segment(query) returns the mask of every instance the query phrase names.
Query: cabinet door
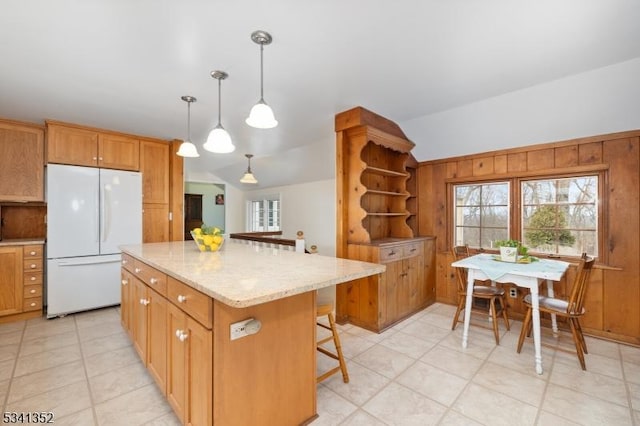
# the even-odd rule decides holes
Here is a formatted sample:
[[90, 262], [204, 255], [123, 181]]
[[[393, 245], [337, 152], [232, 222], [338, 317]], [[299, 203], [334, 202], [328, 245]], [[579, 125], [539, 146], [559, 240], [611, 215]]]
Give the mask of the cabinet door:
[[143, 243], [160, 242], [164, 242], [169, 240], [169, 222], [168, 218], [169, 214], [169, 204], [144, 204], [143, 206]]
[[422, 255], [406, 259], [404, 260], [404, 266], [406, 285], [408, 289], [407, 311], [404, 313], [406, 314], [414, 312], [422, 306], [424, 302], [425, 287], [424, 274], [424, 261]]
[[402, 282], [402, 260], [386, 263], [386, 270], [384, 280], [384, 294], [386, 305], [386, 319], [382, 322], [386, 325], [394, 322], [399, 316], [400, 309], [398, 292], [401, 287]]
[[23, 125], [8, 123], [0, 121], [0, 201], [15, 201], [19, 202], [30, 201], [44, 201], [44, 131], [40, 128]]
[[131, 325], [132, 321], [131, 317], [132, 315], [132, 303], [133, 299], [131, 294], [133, 285], [132, 280], [132, 276], [130, 272], [124, 269], [121, 269], [121, 322], [123, 327], [131, 338], [133, 337]]
[[57, 163], [75, 165], [96, 167], [98, 164], [98, 133], [94, 131], [56, 125], [49, 125], [47, 128], [48, 132], [47, 141], [47, 157], [49, 163]]
[[187, 330], [188, 334], [187, 343], [187, 369], [186, 377], [187, 399], [185, 416], [184, 421], [184, 425], [208, 425], [212, 423], [212, 333], [187, 315]]
[[148, 317], [149, 321], [148, 328], [148, 342], [147, 367], [150, 373], [155, 380], [163, 395], [166, 395], [166, 371], [167, 349], [167, 303], [166, 299], [152, 289], [148, 288], [147, 292], [150, 302], [148, 306]]
[[167, 143], [147, 141], [142, 141], [140, 147], [140, 168], [143, 178], [143, 203], [156, 203], [169, 204], [169, 146]]
[[186, 316], [179, 308], [168, 302], [167, 309], [167, 372], [166, 395], [168, 401], [180, 421], [184, 422], [185, 411], [187, 392], [186, 384], [187, 370], [187, 354], [185, 342], [180, 337], [183, 333], [187, 333], [187, 321]]
[[436, 298], [436, 289], [435, 266], [436, 262], [435, 253], [435, 239], [425, 239], [424, 260], [424, 279], [425, 283], [423, 300], [425, 304], [430, 304], [435, 302]]
[[132, 320], [133, 342], [134, 347], [142, 361], [146, 364], [147, 354], [147, 346], [148, 324], [147, 307], [150, 302], [148, 299], [147, 288], [144, 283], [136, 278], [132, 277], [132, 310]]
[[123, 136], [107, 134], [100, 134], [98, 140], [98, 163], [100, 167], [106, 168], [126, 170], [139, 171], [139, 140]]
[[23, 304], [23, 290], [22, 286], [23, 266], [23, 252], [22, 247], [17, 247], [0, 247], [0, 316], [14, 314], [22, 312]]

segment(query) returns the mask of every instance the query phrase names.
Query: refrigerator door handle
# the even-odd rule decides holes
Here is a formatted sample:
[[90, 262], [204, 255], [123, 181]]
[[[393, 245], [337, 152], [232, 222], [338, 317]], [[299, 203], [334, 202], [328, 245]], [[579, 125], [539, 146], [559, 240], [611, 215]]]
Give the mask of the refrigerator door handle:
[[122, 261], [119, 259], [78, 259], [74, 260], [57, 260], [57, 266], [62, 267], [80, 266], [101, 264], [114, 263], [119, 263]]
[[102, 220], [103, 224], [103, 241], [107, 241], [110, 233], [111, 223], [111, 189], [109, 184], [105, 184], [102, 191], [103, 197], [103, 216]]

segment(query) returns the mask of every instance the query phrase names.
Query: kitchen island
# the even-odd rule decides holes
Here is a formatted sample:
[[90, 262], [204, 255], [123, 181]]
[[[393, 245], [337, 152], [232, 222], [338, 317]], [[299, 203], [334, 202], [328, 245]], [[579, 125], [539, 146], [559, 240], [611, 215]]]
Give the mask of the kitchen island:
[[[218, 252], [199, 252], [192, 241], [122, 246], [122, 322], [142, 360], [183, 424], [202, 425], [297, 425], [312, 422], [316, 415], [316, 290], [325, 287], [384, 272], [382, 265], [229, 242]], [[232, 339], [232, 328], [242, 337]]]

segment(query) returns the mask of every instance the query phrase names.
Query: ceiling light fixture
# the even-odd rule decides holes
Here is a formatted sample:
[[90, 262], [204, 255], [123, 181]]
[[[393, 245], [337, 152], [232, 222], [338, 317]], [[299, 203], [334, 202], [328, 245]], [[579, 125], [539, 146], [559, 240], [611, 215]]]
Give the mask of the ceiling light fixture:
[[188, 117], [187, 136], [187, 140], [182, 142], [177, 153], [178, 156], [185, 157], [199, 157], [199, 154], [195, 145], [191, 142], [190, 127], [190, 107], [191, 103], [196, 102], [197, 99], [192, 96], [186, 95], [181, 97], [183, 101], [187, 102], [188, 108]]
[[264, 45], [270, 44], [273, 41], [271, 35], [267, 32], [258, 30], [253, 32], [251, 35], [251, 40], [260, 45], [260, 100], [251, 109], [249, 117], [245, 120], [248, 125], [257, 128], [266, 129], [276, 127], [278, 123], [271, 108], [264, 100], [263, 95], [263, 51]]
[[221, 124], [221, 81], [227, 78], [228, 74], [225, 72], [216, 70], [211, 72], [211, 77], [218, 80], [218, 124], [210, 131], [206, 143], [202, 146], [205, 150], [216, 153], [229, 153], [234, 151], [235, 147], [228, 132], [225, 130]]
[[245, 154], [245, 156], [248, 160], [248, 167], [246, 172], [240, 180], [241, 183], [255, 184], [259, 183], [255, 177], [252, 173], [250, 164], [251, 158], [254, 156], [251, 154]]

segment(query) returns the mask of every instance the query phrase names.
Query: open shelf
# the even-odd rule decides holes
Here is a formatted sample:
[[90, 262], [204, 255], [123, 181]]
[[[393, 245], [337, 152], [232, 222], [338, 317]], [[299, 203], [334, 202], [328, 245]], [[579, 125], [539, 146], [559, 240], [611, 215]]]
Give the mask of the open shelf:
[[384, 213], [368, 212], [367, 215], [370, 216], [385, 216], [389, 217], [400, 216], [406, 216], [409, 214], [406, 212], [399, 213], [401, 212], [395, 213]]
[[368, 189], [366, 191], [367, 194], [384, 195], [406, 197], [410, 195], [406, 192], [399, 192], [385, 191]]
[[397, 177], [405, 177], [409, 176], [409, 174], [405, 172], [401, 172], [387, 169], [379, 168], [380, 167], [367, 166], [365, 170], [367, 172], [376, 174], [384, 176]]

